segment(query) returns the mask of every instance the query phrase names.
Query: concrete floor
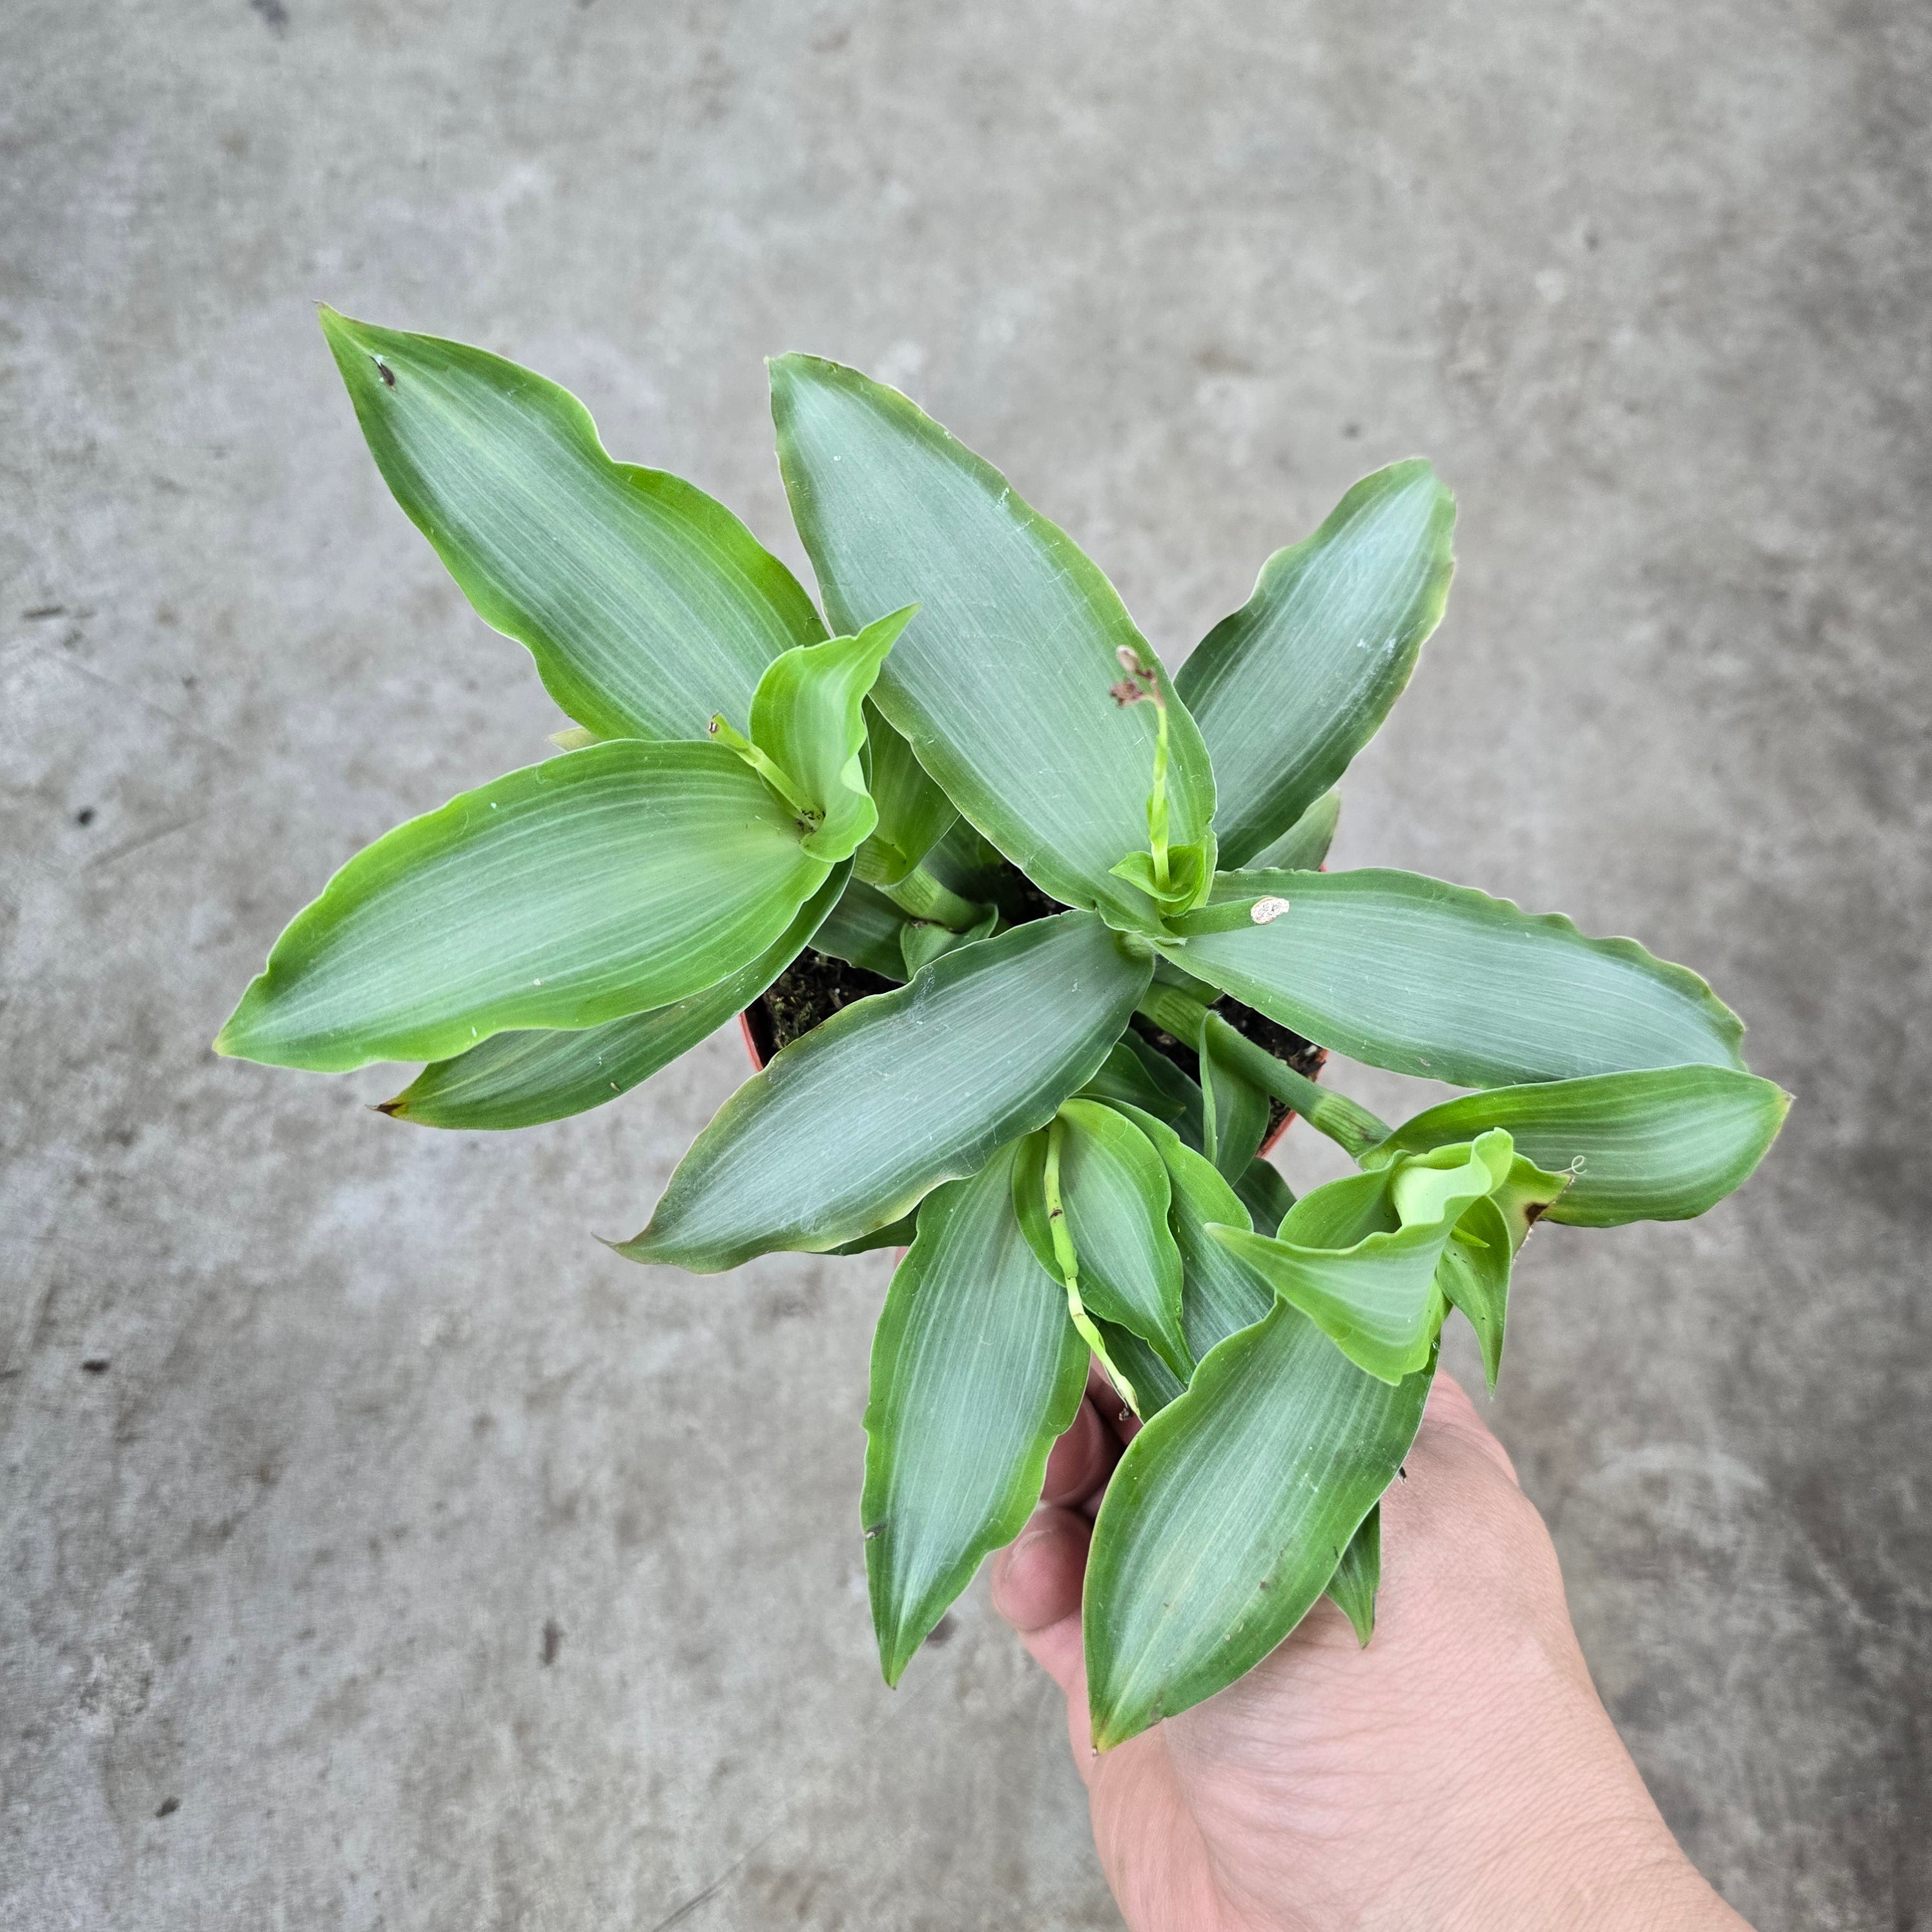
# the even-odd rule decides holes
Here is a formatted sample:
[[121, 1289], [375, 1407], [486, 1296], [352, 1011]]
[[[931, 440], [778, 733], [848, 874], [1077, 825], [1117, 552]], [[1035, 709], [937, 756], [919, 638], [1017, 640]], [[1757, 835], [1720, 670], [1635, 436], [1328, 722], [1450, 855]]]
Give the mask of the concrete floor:
[[205, 1045], [284, 920], [352, 850], [394, 821], [543, 750], [555, 720], [520, 651], [482, 628], [382, 491], [314, 323], [309, 300], [499, 347], [576, 387], [617, 453], [692, 476], [796, 562], [772, 454], [760, 356], [794, 345], [848, 358], [907, 386], [1090, 547], [1172, 662], [1364, 470], [1425, 451], [1461, 495], [1458, 590], [1397, 718], [1354, 772], [1338, 856], [1465, 878], [1696, 964], [1750, 1019], [1754, 1062], [1799, 1096], [1784, 1141], [1748, 1191], [1696, 1225], [1542, 1236], [1522, 1274], [1497, 1424], [1556, 1528], [1587, 1652], [1622, 1729], [1695, 1858], [1760, 1928], [1932, 1928], [1932, 1491], [1928, 1467], [1928, 589], [1932, 14], [1912, 0], [1646, 0], [1617, 8], [1325, 0], [1076, 7], [340, 0], [10, 1], [0, 62], [0, 1922], [9, 1928], [1096, 1928], [1114, 1924], [1051, 1696], [974, 1592], [895, 1696], [872, 1663], [856, 1514], [866, 1349], [888, 1263], [779, 1257], [709, 1280], [628, 1267], [590, 1239], [638, 1226], [682, 1148], [743, 1072], [728, 1034], [605, 1112], [507, 1139], [406, 1130], [365, 1112], [390, 1078], [310, 1078], [216, 1061]]

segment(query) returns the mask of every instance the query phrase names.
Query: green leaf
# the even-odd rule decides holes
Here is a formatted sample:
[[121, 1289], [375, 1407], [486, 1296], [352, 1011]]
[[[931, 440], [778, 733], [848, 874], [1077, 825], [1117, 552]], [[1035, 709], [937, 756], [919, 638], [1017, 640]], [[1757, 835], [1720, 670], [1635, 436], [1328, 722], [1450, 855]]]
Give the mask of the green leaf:
[[877, 824], [878, 813], [867, 785], [861, 754], [867, 738], [862, 704], [890, 650], [917, 608], [910, 605], [868, 625], [855, 635], [795, 647], [773, 661], [760, 678], [750, 710], [750, 740], [790, 779], [793, 800], [804, 807], [813, 826], [802, 842], [807, 852], [830, 863], [850, 856]]
[[1339, 823], [1341, 804], [1340, 791], [1331, 790], [1317, 799], [1286, 832], [1247, 861], [1247, 868], [1318, 871], [1325, 860]]
[[[1507, 1190], [1517, 1212], [1533, 1195], [1552, 1199], [1565, 1183], [1516, 1160], [1508, 1133], [1494, 1129], [1468, 1143], [1443, 1147], [1332, 1183], [1301, 1198], [1270, 1240], [1233, 1227], [1214, 1228], [1213, 1234], [1284, 1298], [1305, 1312], [1357, 1365], [1393, 1384], [1426, 1360], [1447, 1310], [1448, 1285], [1439, 1270], [1446, 1250], [1468, 1208]], [[1512, 1251], [1506, 1220], [1499, 1210], [1504, 1264]]]
[[[1167, 1106], [1146, 1109], [1169, 1121], [1184, 1142], [1197, 1153], [1205, 1150], [1205, 1113], [1204, 1097], [1198, 1084], [1154, 1044], [1132, 1028], [1122, 1036], [1120, 1045], [1135, 1058], [1153, 1085], [1157, 1088], [1167, 1100]], [[1156, 970], [1165, 963], [1156, 959]]]
[[914, 1652], [973, 1576], [983, 1554], [1016, 1536], [1039, 1498], [1052, 1442], [1074, 1422], [1084, 1392], [1088, 1351], [1069, 1320], [1064, 1292], [1038, 1266], [1012, 1214], [1010, 1147], [998, 1150], [976, 1175], [938, 1188], [921, 1208], [917, 1238], [894, 1274], [875, 1334], [866, 1424], [868, 1441], [862, 1511], [872, 1612], [885, 1681], [895, 1684]]
[[1250, 602], [1211, 630], [1186, 662], [1177, 681], [1211, 753], [1220, 798], [1216, 824], [1226, 866], [1244, 865], [1309, 809], [1372, 736], [1407, 682], [1423, 643], [1442, 618], [1453, 569], [1454, 500], [1425, 460], [1393, 464], [1354, 484], [1312, 538], [1276, 554], [1264, 566]]
[[[1100, 1070], [1081, 1090], [1080, 1097], [1131, 1106], [1167, 1122], [1178, 1118], [1184, 1112], [1184, 1103], [1163, 1084], [1159, 1085], [1124, 1039], [1112, 1048]], [[1176, 1078], [1184, 1078], [1175, 1068]]]
[[1272, 1233], [1295, 1204], [1296, 1197], [1282, 1176], [1265, 1157], [1256, 1156], [1244, 1174], [1233, 1184], [1235, 1191], [1251, 1216], [1258, 1231]]
[[[1512, 1156], [1508, 1134], [1495, 1132], [1465, 1148], [1445, 1148], [1378, 1174], [1351, 1176], [1302, 1197], [1272, 1240], [1233, 1227], [1215, 1228], [1214, 1235], [1287, 1300], [1308, 1315], [1356, 1365], [1393, 1385], [1423, 1366], [1430, 1358], [1447, 1307], [1436, 1270], [1456, 1220], [1469, 1203], [1486, 1196], [1508, 1173]], [[1390, 1229], [1384, 1218], [1391, 1213], [1399, 1225]], [[1382, 1226], [1364, 1232], [1379, 1216]]]
[[1444, 1225], [1372, 1235], [1353, 1248], [1340, 1251], [1309, 1247], [1229, 1229], [1218, 1235], [1234, 1255], [1268, 1280], [1279, 1295], [1307, 1314], [1351, 1361], [1394, 1385], [1429, 1359], [1447, 1309], [1434, 1276], [1450, 1228]]
[[997, 911], [990, 908], [978, 922], [962, 932], [927, 919], [906, 921], [900, 928], [900, 948], [903, 965], [901, 976], [910, 979], [935, 959], [962, 946], [991, 936], [999, 920]]
[[1747, 1179], [1777, 1136], [1790, 1098], [1769, 1082], [1724, 1067], [1689, 1066], [1510, 1087], [1460, 1097], [1415, 1115], [1364, 1159], [1382, 1164], [1403, 1153], [1467, 1138], [1495, 1126], [1508, 1128], [1522, 1153], [1544, 1169], [1572, 1172], [1571, 1184], [1549, 1211], [1552, 1220], [1602, 1228], [1641, 1220], [1688, 1219], [1702, 1214]]
[[845, 886], [849, 866], [841, 864], [800, 911], [784, 933], [757, 959], [711, 988], [673, 1004], [579, 1030], [538, 1030], [500, 1034], [462, 1054], [428, 1065], [408, 1088], [380, 1107], [380, 1112], [426, 1126], [467, 1130], [508, 1130], [539, 1124], [584, 1112], [617, 1097], [682, 1055], [755, 1000], [809, 941]]
[[871, 748], [871, 794], [878, 811], [878, 825], [861, 855], [861, 866], [872, 883], [889, 886], [901, 882], [957, 822], [957, 811], [938, 784], [922, 770], [907, 741], [889, 725], [868, 700], [866, 710]]
[[1183, 1265], [1182, 1326], [1190, 1353], [1198, 1361], [1229, 1336], [1264, 1318], [1274, 1303], [1273, 1291], [1210, 1233], [1214, 1226], [1250, 1228], [1250, 1213], [1234, 1190], [1203, 1155], [1188, 1147], [1170, 1127], [1136, 1108], [1120, 1109], [1139, 1128], [1162, 1160], [1171, 1185], [1168, 1224]]
[[908, 976], [900, 940], [907, 922], [904, 913], [882, 892], [860, 880], [854, 873], [840, 899], [826, 918], [814, 942], [816, 950], [893, 980], [903, 981]]
[[828, 867], [803, 851], [793, 816], [741, 762], [721, 746], [612, 740], [500, 778], [392, 831], [350, 861], [286, 929], [215, 1042], [216, 1051], [269, 1064], [340, 1072], [382, 1060], [441, 1060], [511, 1028], [585, 1027], [682, 999], [739, 970], [775, 944], [826, 878]]
[[1376, 1598], [1379, 1587], [1379, 1502], [1366, 1516], [1344, 1551], [1326, 1592], [1349, 1618], [1361, 1647], [1366, 1647], [1374, 1630]]
[[1046, 1224], [1051, 1204], [1036, 1203], [1029, 1150], [1016, 1172], [1024, 1185], [1017, 1199], [1022, 1223], [1043, 1267], [1077, 1291], [1083, 1305], [1096, 1317], [1135, 1333], [1151, 1344], [1184, 1384], [1194, 1367], [1181, 1326], [1182, 1266], [1167, 1220], [1170, 1191], [1166, 1169], [1148, 1139], [1130, 1120], [1100, 1102], [1072, 1099], [1061, 1106], [1054, 1130], [1059, 1140], [1058, 1186], [1067, 1234], [1077, 1258], [1077, 1280], [1068, 1280]]
[[1462, 1312], [1478, 1334], [1488, 1389], [1495, 1393], [1504, 1346], [1513, 1253], [1510, 1228], [1496, 1201], [1486, 1197], [1472, 1204], [1460, 1217], [1438, 1262], [1438, 1283], [1449, 1303]]
[[825, 634], [811, 603], [791, 574], [724, 507], [678, 477], [610, 460], [586, 410], [570, 393], [514, 364], [456, 342], [376, 328], [322, 308], [320, 318], [376, 465], [403, 509], [424, 532], [484, 622], [530, 649], [546, 688], [567, 715], [604, 737], [702, 740], [714, 712], [742, 718], [766, 664], [784, 651]]
[[921, 1209], [917, 1209], [898, 1220], [825, 1252], [835, 1256], [850, 1256], [890, 1247], [909, 1247], [916, 1237]]
[[[1111, 868], [1148, 842], [1146, 812], [1157, 730], [1154, 705], [1113, 701], [1124, 646], [1151, 666], [1154, 658], [1104, 576], [1066, 536], [1025, 504], [999, 475], [898, 393], [839, 364], [794, 354], [770, 364], [780, 464], [796, 522], [830, 614], [848, 629], [916, 598], [923, 607], [882, 672], [873, 701], [962, 813], [1047, 893], [1134, 930], [1156, 930], [1155, 910], [1146, 896]], [[1170, 725], [1169, 836], [1174, 844], [1207, 844], [1214, 809], [1214, 778], [1198, 731], [1160, 672]]]
[[1160, 882], [1153, 854], [1147, 850], [1131, 852], [1110, 868], [1112, 874], [1137, 887], [1151, 900], [1163, 917], [1190, 911], [1207, 899], [1214, 874], [1215, 851], [1211, 842], [1205, 844], [1171, 845], [1168, 851], [1168, 880], [1164, 886]]
[[1091, 914], [1071, 914], [1036, 922], [947, 954], [898, 991], [856, 1002], [785, 1048], [730, 1099], [685, 1156], [646, 1229], [619, 1250], [631, 1258], [713, 1273], [774, 1249], [825, 1251], [902, 1216], [940, 1182], [976, 1172], [1000, 1145], [1040, 1126], [1096, 1071], [1149, 980], [1150, 967]]
[[1198, 1058], [1206, 1130], [1205, 1154], [1222, 1174], [1232, 1178], [1243, 1174], [1256, 1156], [1266, 1134], [1270, 1111], [1268, 1095], [1244, 1076], [1239, 1066], [1222, 1050], [1220, 1039], [1234, 1030], [1224, 1022], [1202, 1027]]
[[1084, 1589], [1084, 1627], [1094, 1744], [1106, 1750], [1230, 1684], [1276, 1646], [1322, 1594], [1358, 1526], [1395, 1474], [1417, 1431], [1434, 1362], [1393, 1388], [1354, 1367], [1297, 1309], [1279, 1301], [1265, 1318], [1221, 1343], [1202, 1361], [1187, 1392], [1150, 1420], [1129, 1446], [1110, 1484], [1096, 1526]]
[[1693, 1063], [1738, 1067], [1742, 1023], [1694, 973], [1656, 959], [1630, 939], [1588, 939], [1562, 915], [1527, 916], [1511, 902], [1411, 873], [1377, 869], [1332, 873], [1252, 872], [1221, 874], [1210, 905], [1172, 922], [1184, 968], [1320, 1044], [1378, 1066], [1466, 1086], [1496, 1086]]

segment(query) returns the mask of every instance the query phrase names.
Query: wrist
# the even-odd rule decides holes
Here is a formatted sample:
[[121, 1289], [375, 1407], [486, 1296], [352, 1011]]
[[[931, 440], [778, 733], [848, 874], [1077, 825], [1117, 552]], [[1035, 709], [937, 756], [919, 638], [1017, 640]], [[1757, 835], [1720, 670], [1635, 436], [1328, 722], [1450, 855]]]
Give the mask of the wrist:
[[1748, 1928], [1690, 1863], [1658, 1814], [1607, 1818], [1585, 1826], [1570, 1820], [1520, 1838], [1507, 1850], [1462, 1874], [1451, 1898], [1437, 1887], [1430, 1922], [1450, 1932], [1748, 1932]]

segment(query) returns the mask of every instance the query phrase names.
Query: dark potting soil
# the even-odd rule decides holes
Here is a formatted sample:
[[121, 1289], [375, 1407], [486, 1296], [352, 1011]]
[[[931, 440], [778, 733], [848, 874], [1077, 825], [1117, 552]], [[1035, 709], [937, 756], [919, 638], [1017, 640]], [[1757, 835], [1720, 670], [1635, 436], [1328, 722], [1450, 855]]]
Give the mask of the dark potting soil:
[[895, 982], [874, 973], [807, 947], [748, 1010], [748, 1019], [760, 1060], [767, 1062], [778, 1051], [856, 1000], [894, 989]]

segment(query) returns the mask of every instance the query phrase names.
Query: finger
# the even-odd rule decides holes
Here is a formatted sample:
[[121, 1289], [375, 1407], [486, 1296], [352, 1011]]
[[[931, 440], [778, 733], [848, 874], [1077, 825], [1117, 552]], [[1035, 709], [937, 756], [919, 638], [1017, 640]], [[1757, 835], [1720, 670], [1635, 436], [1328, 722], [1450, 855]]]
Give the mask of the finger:
[[1118, 1441], [1103, 1422], [1090, 1401], [1082, 1400], [1073, 1423], [1054, 1444], [1048, 1459], [1041, 1498], [1047, 1504], [1076, 1504], [1102, 1488], [1120, 1452]]
[[1091, 1528], [1079, 1514], [1060, 1508], [1040, 1510], [1018, 1540], [995, 1556], [992, 1573], [992, 1597], [996, 1610], [1018, 1633], [1024, 1646], [1070, 1699], [1081, 1682], [1081, 1598]]

